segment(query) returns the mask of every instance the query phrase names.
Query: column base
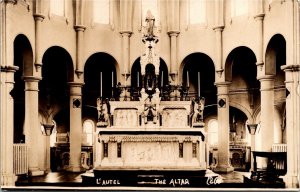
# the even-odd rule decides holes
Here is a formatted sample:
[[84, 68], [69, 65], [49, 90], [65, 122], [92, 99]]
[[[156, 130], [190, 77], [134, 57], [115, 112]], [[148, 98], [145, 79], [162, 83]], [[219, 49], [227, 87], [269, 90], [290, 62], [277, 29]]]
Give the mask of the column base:
[[2, 172], [1, 177], [1, 186], [15, 186], [15, 183], [17, 179], [17, 178], [18, 177], [13, 174], [3, 174]]
[[67, 168], [67, 171], [70, 172], [83, 172], [87, 170], [82, 167], [69, 166], [71, 167]]
[[231, 166], [227, 166], [221, 165], [220, 166], [218, 165], [217, 167], [213, 168], [213, 171], [219, 173], [227, 173], [235, 171], [233, 170], [235, 169]]
[[29, 176], [40, 176], [45, 175], [45, 171], [41, 170], [37, 168], [33, 169], [29, 169]]
[[286, 188], [297, 188], [298, 190], [299, 186], [299, 182], [297, 176], [296, 176], [287, 175], [283, 177], [285, 184]]

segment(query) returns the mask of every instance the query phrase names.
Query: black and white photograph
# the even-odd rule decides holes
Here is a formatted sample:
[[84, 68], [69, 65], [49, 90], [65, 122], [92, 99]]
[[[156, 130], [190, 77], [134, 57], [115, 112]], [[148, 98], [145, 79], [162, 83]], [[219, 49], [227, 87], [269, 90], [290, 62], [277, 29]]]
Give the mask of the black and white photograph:
[[200, 191], [299, 191], [300, 151], [300, 0], [0, 0], [0, 142], [1, 190], [6, 191]]

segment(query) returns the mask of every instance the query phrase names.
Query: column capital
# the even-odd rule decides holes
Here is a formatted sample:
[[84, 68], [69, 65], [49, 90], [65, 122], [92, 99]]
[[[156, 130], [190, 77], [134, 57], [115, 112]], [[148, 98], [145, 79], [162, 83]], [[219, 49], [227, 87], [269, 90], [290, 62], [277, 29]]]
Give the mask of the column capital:
[[41, 21], [41, 23], [44, 19], [46, 17], [42, 14], [36, 13], [34, 15], [33, 13], [34, 20], [37, 21]]
[[124, 37], [125, 36], [130, 37], [133, 33], [134, 32], [127, 30], [123, 30], [125, 31], [120, 31], [120, 34]]
[[41, 77], [29, 76], [22, 76], [22, 79], [26, 82], [38, 82], [43, 79]]
[[17, 66], [1, 66], [1, 71], [6, 72], [13, 72], [13, 73], [17, 71], [18, 69], [19, 71], [19, 67]]
[[82, 82], [68, 82], [67, 84], [71, 87], [81, 87], [85, 84]]
[[257, 78], [259, 81], [267, 81], [274, 80], [275, 76], [273, 75], [263, 75], [265, 76], [261, 76]]
[[216, 87], [229, 87], [231, 83], [232, 82], [226, 81], [224, 82], [216, 82], [214, 83]]
[[82, 31], [83, 33], [85, 31], [86, 27], [83, 25], [74, 25], [74, 28], [76, 32]]
[[284, 72], [289, 71], [300, 71], [300, 65], [283, 65], [282, 67], [281, 65], [281, 70], [286, 71]]
[[222, 32], [225, 27], [224, 25], [220, 25], [218, 26], [214, 26], [213, 29], [215, 32], [219, 32], [218, 31]]
[[254, 19], [257, 20], [263, 20], [265, 15], [264, 13], [259, 13], [255, 15], [254, 14]]
[[180, 32], [179, 31], [171, 30], [166, 33], [171, 37], [172, 36], [178, 37], [176, 36], [178, 36]]
[[23, 76], [22, 78], [25, 82], [25, 91], [39, 91], [38, 84], [38, 83], [42, 78], [31, 76]]

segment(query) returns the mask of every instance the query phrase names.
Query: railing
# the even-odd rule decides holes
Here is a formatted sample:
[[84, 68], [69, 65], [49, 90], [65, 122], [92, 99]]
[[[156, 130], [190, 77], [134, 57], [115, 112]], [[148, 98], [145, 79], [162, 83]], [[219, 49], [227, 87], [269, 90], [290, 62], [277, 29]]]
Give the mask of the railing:
[[272, 152], [287, 152], [287, 144], [273, 144], [272, 147]]
[[28, 172], [28, 152], [27, 145], [25, 144], [13, 144], [13, 170], [15, 175], [20, 175], [29, 173]]

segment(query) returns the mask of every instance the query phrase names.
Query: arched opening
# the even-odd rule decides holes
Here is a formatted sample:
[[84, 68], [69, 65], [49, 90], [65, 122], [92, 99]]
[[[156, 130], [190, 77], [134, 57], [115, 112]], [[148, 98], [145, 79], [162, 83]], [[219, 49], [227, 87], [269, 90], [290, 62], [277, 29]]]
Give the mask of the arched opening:
[[286, 106], [286, 102], [285, 100], [289, 93], [286, 91], [285, 84], [285, 75], [284, 71], [280, 67], [286, 64], [286, 42], [284, 38], [281, 34], [275, 34], [270, 40], [267, 46], [265, 58], [266, 75], [274, 75], [274, 101], [276, 108], [275, 112], [276, 120], [274, 123], [274, 133], [275, 138], [274, 143], [286, 143], [286, 132], [285, 128], [286, 122], [286, 112], [285, 114]]
[[[133, 87], [137, 87], [141, 88], [142, 84], [142, 79], [140, 61], [140, 57], [136, 59], [132, 66], [131, 71], [131, 86]], [[159, 89], [163, 86], [167, 85], [168, 83], [168, 69], [166, 64], [163, 59], [160, 58], [160, 65], [159, 70], [158, 85], [157, 85]], [[139, 76], [139, 77], [136, 76], [140, 75]]]
[[[69, 89], [68, 82], [72, 82], [74, 78], [72, 73], [74, 72], [72, 59], [68, 52], [64, 49], [60, 47], [55, 46], [48, 49], [43, 56], [42, 79], [40, 82], [39, 90], [39, 111], [43, 119], [42, 121], [46, 123], [51, 123], [55, 116], [59, 111], [64, 110], [69, 111]], [[64, 119], [65, 122], [69, 122], [69, 116], [65, 116], [66, 119]], [[69, 126], [63, 129], [69, 131]], [[57, 131], [60, 132], [58, 127]]]
[[20, 68], [18, 69], [14, 75], [14, 82], [15, 80], [14, 88], [11, 93], [14, 100], [14, 143], [25, 143], [25, 134], [23, 129], [24, 125], [25, 115], [25, 85], [24, 81], [22, 77], [25, 76], [33, 76], [33, 54], [31, 45], [27, 37], [21, 34], [16, 37], [14, 41], [14, 64]]
[[[189, 55], [183, 60], [182, 64], [183, 68], [182, 73], [182, 85], [189, 87], [188, 92], [189, 92], [188, 96], [192, 98], [205, 97], [205, 105], [214, 105], [217, 99], [216, 97], [217, 93], [216, 88], [214, 84], [215, 80], [215, 71], [214, 64], [211, 58], [205, 54], [201, 53], [194, 53]], [[205, 113], [208, 112], [204, 110], [204, 116], [206, 116]]]
[[104, 53], [96, 53], [89, 57], [85, 65], [84, 72], [84, 76], [83, 97], [82, 95], [83, 103], [82, 114], [84, 119], [92, 119], [97, 123], [97, 98], [102, 97], [102, 99], [115, 97], [113, 90], [117, 83], [117, 78], [116, 67], [117, 63], [115, 59], [111, 55]]

